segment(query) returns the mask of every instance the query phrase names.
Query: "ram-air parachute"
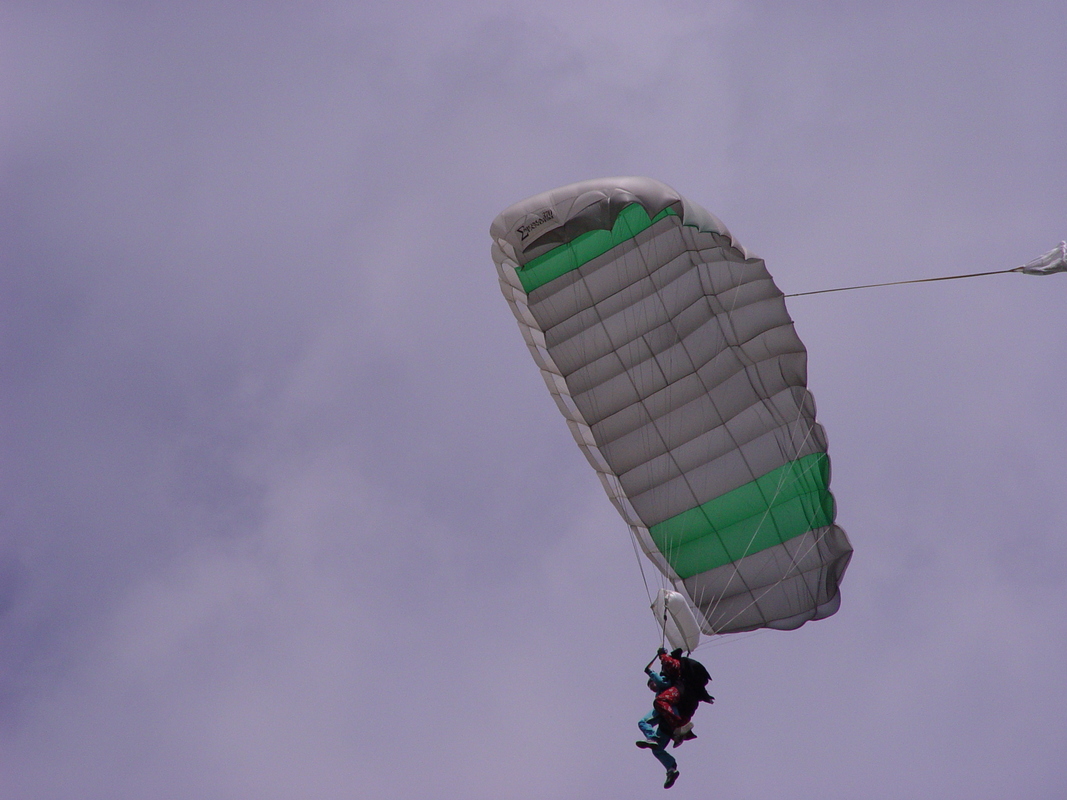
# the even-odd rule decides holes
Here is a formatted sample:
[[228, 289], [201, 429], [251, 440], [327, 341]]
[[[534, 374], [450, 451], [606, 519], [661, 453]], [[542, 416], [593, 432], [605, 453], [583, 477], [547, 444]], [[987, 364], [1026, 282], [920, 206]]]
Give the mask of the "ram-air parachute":
[[806, 352], [763, 261], [746, 253], [717, 218], [654, 179], [626, 177], [581, 182], [540, 194], [506, 209], [492, 224], [493, 253], [502, 286], [530, 350], [574, 436], [641, 549], [674, 588], [656, 597], [655, 612], [673, 646], [694, 649], [698, 637], [688, 608], [705, 635], [765, 628], [791, 629], [834, 613], [840, 605], [839, 585], [851, 555], [849, 540], [835, 522], [826, 439], [806, 384]]

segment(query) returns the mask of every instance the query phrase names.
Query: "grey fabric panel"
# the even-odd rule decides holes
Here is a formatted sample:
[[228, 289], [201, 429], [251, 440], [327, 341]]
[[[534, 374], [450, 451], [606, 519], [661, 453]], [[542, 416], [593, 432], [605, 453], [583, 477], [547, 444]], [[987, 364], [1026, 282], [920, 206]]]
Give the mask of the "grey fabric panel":
[[[587, 360], [607, 354], [611, 345], [623, 343], [669, 321], [682, 322], [680, 315], [688, 311], [707, 320], [718, 314], [731, 313], [762, 300], [771, 302], [778, 313], [773, 318], [757, 307], [745, 315], [757, 325], [768, 327], [791, 324], [778, 291], [764, 269], [751, 268], [746, 276], [732, 271], [733, 279], [746, 281], [741, 285], [724, 289], [718, 297], [709, 298], [713, 285], [723, 281], [711, 279], [708, 272], [729, 267], [721, 251], [715, 251], [719, 257], [714, 263], [693, 263], [693, 253], [671, 249], [669, 261], [658, 261], [646, 253], [643, 259], [636, 258], [636, 250], [618, 257], [618, 263], [603, 262], [597, 275], [610, 277], [606, 286], [598, 286], [591, 280], [574, 282], [565, 291], [536, 301], [537, 290], [530, 296], [530, 307], [551, 348], [560, 348], [559, 366], [566, 376]], [[730, 325], [728, 344], [741, 345], [752, 335], [748, 329]], [[604, 324], [611, 337], [590, 338], [590, 327]], [[567, 352], [579, 352], [585, 359], [568, 359]], [[672, 219], [666, 219], [658, 225], [678, 224]], [[661, 233], [664, 238], [673, 232], [669, 228]], [[568, 276], [545, 285], [551, 287]], [[591, 336], [596, 337], [602, 332], [593, 330]], [[617, 254], [614, 250], [602, 258]]]
[[[652, 525], [739, 486], [789, 460], [827, 449], [823, 428], [814, 422], [814, 400], [806, 389], [782, 383], [765, 385], [765, 395], [725, 387], [727, 400], [703, 392], [687, 403], [676, 403], [667, 414], [653, 419], [643, 404], [647, 423], [617, 440], [599, 445], [606, 461], [612, 466], [645, 524]], [[732, 471], [726, 467], [736, 462], [725, 457], [735, 451], [749, 468]], [[748, 390], [752, 385], [739, 381], [738, 386]], [[716, 407], [717, 398], [727, 411]]]
[[828, 616], [835, 612], [839, 604], [838, 584], [851, 556], [851, 548], [843, 531], [835, 525], [798, 536], [781, 545], [751, 555], [737, 562], [691, 577], [684, 582], [685, 588], [704, 618], [705, 632], [726, 633], [765, 627], [788, 629], [798, 627], [806, 621]]
[[634, 291], [633, 302], [621, 311], [606, 317], [601, 315], [599, 308], [591, 308], [568, 321], [572, 325], [582, 326], [575, 334], [561, 340], [557, 335], [560, 327], [545, 332], [546, 344], [551, 352], [558, 355], [557, 365], [564, 376], [568, 376], [590, 362], [605, 356], [661, 326], [669, 323], [675, 315], [682, 313], [690, 305], [702, 299], [699, 294], [699, 283], [694, 281], [692, 298], [679, 297], [672, 299], [652, 292], [640, 298]]
[[[667, 372], [676, 380], [686, 374], [668, 366], [680, 360], [691, 368], [685, 371], [690, 373], [703, 364], [693, 362], [690, 352], [693, 348], [686, 346], [686, 340], [696, 335], [708, 338], [722, 335], [720, 327], [709, 314], [710, 310], [706, 298], [698, 294], [690, 305], [680, 308], [673, 318], [667, 318], [657, 325], [655, 320], [645, 320], [649, 327], [633, 342], [643, 342], [646, 346], [650, 357], [654, 356], [668, 365]], [[575, 395], [582, 395], [622, 372], [634, 362], [628, 357], [620, 361], [615, 352], [627, 350], [625, 344], [615, 351], [593, 358], [582, 337], [577, 336], [566, 342], [554, 344], [554, 351], [559, 353], [563, 363], [560, 367]], [[706, 341], [702, 352], [711, 353], [725, 345], [725, 340], [717, 342]]]
[[[742, 321], [724, 322], [725, 314], [714, 314], [706, 298], [699, 298], [685, 309], [652, 305], [645, 314], [641, 306], [628, 315], [618, 315], [603, 325], [595, 325], [580, 339], [576, 336], [563, 348], [549, 344], [549, 350], [565, 376], [575, 402], [583, 411], [589, 424], [595, 426], [633, 401], [618, 395], [620, 385], [629, 382], [641, 397], [648, 398], [696, 368], [706, 390], [727, 380], [744, 364], [756, 364], [751, 374], [738, 380], [752, 381], [754, 393], [763, 381], [776, 382], [771, 376], [776, 370], [791, 383], [803, 385], [806, 371], [806, 354], [790, 323], [774, 328], [760, 330], [748, 340], [729, 348], [737, 339], [737, 326], [755, 327]], [[643, 375], [655, 375], [656, 385], [644, 385], [637, 381], [638, 374], [626, 375], [627, 369], [639, 369]], [[635, 361], [642, 355], [657, 361], [658, 371], [649, 373], [646, 366]], [[639, 336], [628, 335], [624, 328], [636, 329], [635, 320], [644, 324]], [[585, 364], [569, 373], [562, 364], [581, 364]], [[790, 363], [785, 360], [789, 352], [797, 355]], [[608, 322], [614, 325], [614, 337], [607, 329]], [[644, 346], [630, 347], [632, 342], [643, 342]], [[768, 360], [776, 358], [782, 362], [772, 365]], [[725, 387], [718, 395], [729, 395]]]
[[684, 257], [682, 269], [691, 267], [693, 262], [679, 229], [677, 217], [668, 217], [591, 261], [530, 292], [529, 302], [543, 330], [548, 331], [588, 307], [590, 295], [602, 303], [610, 300], [617, 292], [649, 276], [650, 272], [661, 270], [677, 259]]
[[[638, 429], [622, 430], [619, 422], [612, 437], [603, 425], [593, 430], [607, 459], [624, 474], [641, 460], [651, 459], [691, 441], [702, 434], [709, 434], [749, 409], [762, 408], [767, 414], [767, 426], [794, 423], [801, 417], [814, 417], [814, 402], [810, 395], [782, 376], [781, 370], [765, 369], [770, 374], [757, 385], [751, 378], [751, 373], [760, 373], [760, 368], [751, 367], [718, 382], [728, 393], [723, 397], [706, 392], [708, 381], [695, 373], [671, 385], [670, 391], [659, 393], [655, 402], [651, 398], [643, 404], [646, 414], [644, 426], [653, 425], [654, 432]], [[663, 446], [650, 450], [646, 448], [649, 438], [659, 438]], [[760, 362], [764, 367], [773, 366], [770, 361]], [[634, 451], [639, 446], [643, 448], [639, 453]]]
[[776, 297], [758, 300], [742, 307], [723, 304], [714, 310], [725, 317], [728, 340], [731, 345], [741, 346], [768, 328], [780, 325], [790, 325], [791, 321], [784, 310], [784, 303], [780, 295]]
[[[702, 394], [709, 395], [707, 386], [717, 386], [747, 368], [751, 368], [753, 359], [757, 364], [770, 358], [787, 358], [798, 355], [796, 362], [786, 366], [778, 365], [779, 372], [792, 376], [804, 374], [806, 357], [802, 349], [794, 354], [788, 351], [795, 341], [791, 328], [777, 328], [769, 330], [748, 344], [744, 352], [736, 348], [726, 348], [724, 342], [706, 342], [709, 351], [716, 350], [707, 360], [698, 365], [699, 373], [685, 376], [658, 393], [652, 393], [645, 399], [639, 418], [629, 407], [608, 415], [593, 423], [598, 440], [609, 443], [633, 431], [650, 418], [659, 418]], [[734, 400], [728, 393], [716, 392], [716, 406], [724, 418], [748, 405], [749, 401]], [[804, 382], [793, 379], [780, 385], [798, 385]], [[774, 385], [770, 377], [773, 367], [763, 379]]]
[[[789, 461], [826, 450], [820, 426], [801, 425], [799, 435], [794, 433], [795, 426], [785, 426], [768, 430], [752, 440], [737, 443], [736, 448], [727, 446], [721, 456], [692, 467], [683, 473], [669, 458], [660, 460], [661, 472], [641, 472], [641, 467], [627, 474], [629, 480], [619, 479], [643, 523], [650, 527], [764, 475]], [[794, 439], [807, 442], [794, 450], [786, 444]], [[639, 493], [632, 490], [652, 483], [647, 490]]]
[[[599, 302], [591, 295], [584, 307], [550, 327], [545, 325], [546, 308], [541, 304], [531, 304], [530, 309], [544, 332], [547, 345], [560, 353], [558, 364], [563, 374], [569, 374], [587, 362], [609, 353], [611, 349], [646, 334], [653, 329], [665, 324], [697, 302], [704, 302], [702, 285], [697, 272], [683, 255], [667, 267], [676, 267], [679, 273], [665, 290], [647, 275]], [[581, 294], [577, 288], [574, 294]]]
[[[650, 352], [663, 362], [661, 368], [673, 381], [686, 372], [672, 365], [701, 365], [721, 354], [728, 344], [739, 348], [728, 356], [733, 359], [743, 358], [750, 363], [784, 352], [805, 353], [784, 310], [780, 294], [770, 281], [760, 281], [749, 294], [758, 298], [754, 304], [737, 292], [740, 306], [703, 295], [704, 280], [697, 281], [703, 264], [653, 294], [642, 291], [632, 302], [609, 316], [603, 315], [604, 304], [592, 305], [545, 333], [546, 343], [578, 403], [582, 394], [631, 367], [635, 355]], [[764, 314], [764, 303], [774, 304], [781, 314]], [[629, 299], [628, 292], [617, 292], [612, 300]], [[643, 341], [649, 346], [628, 349], [629, 343]], [[651, 392], [638, 384], [637, 391], [646, 398]], [[618, 384], [612, 384], [602, 393], [610, 396]], [[800, 360], [799, 382], [803, 383], [803, 364]], [[721, 380], [717, 375], [707, 375], [708, 380]], [[587, 419], [595, 425], [602, 417]], [[531, 306], [536, 318], [540, 311]], [[774, 336], [768, 331], [781, 328]]]
[[[717, 423], [711, 399], [704, 395], [669, 415], [653, 422], [654, 438], [647, 427], [600, 449], [611, 464], [627, 468], [617, 474], [632, 493], [647, 491], [654, 483], [641, 486], [633, 472], [643, 467], [671, 462], [676, 472], [669, 476], [694, 469], [719, 457], [729, 450], [741, 447], [770, 430], [778, 429], [779, 440], [789, 452], [799, 452], [812, 432], [810, 421], [804, 418], [805, 400], [810, 400], [810, 394], [791, 386], [768, 398], [762, 403], [753, 404], [721, 423]], [[702, 418], [707, 419], [712, 427], [699, 425]], [[819, 435], [817, 444], [825, 444]]]
[[583, 273], [548, 291], [531, 293], [529, 309], [545, 334], [546, 346], [607, 464], [618, 477], [644, 525], [650, 526], [749, 481], [801, 455], [819, 451], [824, 439], [814, 425], [814, 405], [807, 391], [789, 392], [805, 385], [806, 355], [785, 309], [783, 300], [761, 261], [742, 261], [740, 250], [717, 243], [717, 236], [682, 227], [676, 217], [668, 217], [648, 230], [630, 246], [618, 248], [574, 272]]

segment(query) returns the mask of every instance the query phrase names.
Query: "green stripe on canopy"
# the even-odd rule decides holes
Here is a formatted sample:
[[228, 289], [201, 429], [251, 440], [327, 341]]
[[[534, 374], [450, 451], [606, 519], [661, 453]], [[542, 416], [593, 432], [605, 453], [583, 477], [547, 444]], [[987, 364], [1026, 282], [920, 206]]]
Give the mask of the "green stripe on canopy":
[[637, 235], [668, 215], [678, 216], [672, 208], [665, 209], [650, 219], [647, 212], [639, 203], [632, 203], [624, 208], [615, 220], [612, 230], [592, 230], [580, 235], [570, 242], [559, 246], [531, 261], [517, 270], [518, 276], [527, 294], [568, 272], [572, 271]]
[[809, 531], [831, 524], [834, 518], [834, 502], [829, 490], [829, 459], [825, 453], [815, 453], [787, 463], [759, 478], [649, 528], [652, 538], [673, 569], [683, 579], [716, 568], [777, 545]]

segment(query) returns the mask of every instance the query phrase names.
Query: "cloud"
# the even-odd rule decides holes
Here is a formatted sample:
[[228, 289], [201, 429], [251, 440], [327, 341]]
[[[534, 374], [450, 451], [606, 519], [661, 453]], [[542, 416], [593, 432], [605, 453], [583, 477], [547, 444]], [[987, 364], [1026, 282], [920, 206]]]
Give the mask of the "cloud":
[[[1057, 93], [1044, 59], [1063, 20], [1050, 10], [979, 11], [964, 21], [939, 9], [835, 10], [727, 3], [443, 4], [356, 4], [110, 8], [4, 9], [0, 127], [3, 458], [0, 572], [0, 797], [212, 797], [641, 796], [658, 789], [659, 767], [632, 745], [649, 698], [639, 670], [659, 641], [626, 534], [548, 397], [500, 293], [488, 254], [488, 224], [505, 205], [552, 186], [602, 174], [652, 174], [718, 214], [789, 291], [1016, 266], [1062, 239]], [[773, 632], [713, 642], [700, 652], [715, 676], [716, 706], [703, 713], [674, 791], [760, 796], [1060, 796], [1063, 706], [1055, 700], [1064, 566], [1060, 404], [1064, 379], [1058, 278], [1006, 277], [795, 300], [789, 307], [810, 350], [810, 382], [830, 437], [839, 514], [856, 547], [839, 615], [790, 634]]]

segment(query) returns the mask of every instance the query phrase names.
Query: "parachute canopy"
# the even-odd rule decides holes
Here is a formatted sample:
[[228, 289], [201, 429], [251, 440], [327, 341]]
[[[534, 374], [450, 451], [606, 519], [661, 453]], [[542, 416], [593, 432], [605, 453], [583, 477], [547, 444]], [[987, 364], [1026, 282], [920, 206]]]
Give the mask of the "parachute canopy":
[[[763, 261], [746, 253], [719, 219], [663, 184], [649, 178], [623, 177], [580, 182], [537, 195], [507, 209], [491, 224], [492, 252], [502, 287], [532, 354], [574, 437], [642, 550], [692, 609], [705, 635], [765, 628], [791, 629], [834, 613], [840, 605], [839, 585], [852, 551], [845, 533], [836, 525], [826, 441], [806, 385], [806, 352]], [[658, 613], [671, 604], [663, 596]]]

